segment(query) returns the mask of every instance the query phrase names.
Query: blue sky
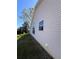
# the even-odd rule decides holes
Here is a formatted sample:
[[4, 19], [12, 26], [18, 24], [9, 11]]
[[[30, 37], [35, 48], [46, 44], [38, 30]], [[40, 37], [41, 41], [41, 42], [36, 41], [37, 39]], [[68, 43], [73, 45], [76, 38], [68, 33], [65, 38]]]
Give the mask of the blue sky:
[[23, 20], [18, 17], [22, 15], [22, 13], [21, 13], [24, 8], [30, 8], [34, 7], [37, 1], [38, 0], [17, 0], [17, 28], [21, 26], [22, 26], [23, 22]]

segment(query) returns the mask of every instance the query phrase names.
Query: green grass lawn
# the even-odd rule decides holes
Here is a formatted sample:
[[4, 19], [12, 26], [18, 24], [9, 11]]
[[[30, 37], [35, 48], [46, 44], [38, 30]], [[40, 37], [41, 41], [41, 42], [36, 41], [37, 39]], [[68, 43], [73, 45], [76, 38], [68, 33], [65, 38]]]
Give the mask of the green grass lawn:
[[28, 33], [25, 33], [17, 35], [17, 40], [21, 39], [21, 37], [25, 36], [23, 35], [28, 35]]
[[42, 48], [38, 46], [38, 45], [39, 44], [35, 43], [34, 39], [35, 40], [30, 34], [26, 33], [23, 33], [25, 34], [21, 34], [18, 38], [17, 43], [17, 59], [52, 59]]

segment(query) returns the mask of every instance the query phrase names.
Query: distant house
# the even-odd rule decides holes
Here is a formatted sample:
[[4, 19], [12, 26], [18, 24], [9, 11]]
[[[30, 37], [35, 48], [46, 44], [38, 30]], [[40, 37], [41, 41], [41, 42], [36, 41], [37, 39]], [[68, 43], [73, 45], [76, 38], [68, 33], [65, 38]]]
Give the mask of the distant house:
[[60, 13], [61, 9], [61, 3], [60, 2], [62, 1], [58, 0], [38, 0], [38, 2], [36, 6], [33, 10], [32, 15], [32, 19], [31, 23], [30, 30], [29, 30], [31, 35], [36, 39], [47, 52], [56, 59], [61, 59], [61, 11]]

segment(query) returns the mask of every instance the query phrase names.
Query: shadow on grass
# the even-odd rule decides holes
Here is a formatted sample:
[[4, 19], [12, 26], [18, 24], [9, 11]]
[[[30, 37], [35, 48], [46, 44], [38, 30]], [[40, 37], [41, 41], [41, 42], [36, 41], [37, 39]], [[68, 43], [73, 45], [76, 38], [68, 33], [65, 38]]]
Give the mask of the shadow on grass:
[[38, 47], [40, 46], [36, 43], [35, 43], [34, 39], [35, 40], [30, 34], [26, 34], [23, 36], [18, 40], [17, 41], [17, 59], [54, 59], [46, 53], [41, 47]]

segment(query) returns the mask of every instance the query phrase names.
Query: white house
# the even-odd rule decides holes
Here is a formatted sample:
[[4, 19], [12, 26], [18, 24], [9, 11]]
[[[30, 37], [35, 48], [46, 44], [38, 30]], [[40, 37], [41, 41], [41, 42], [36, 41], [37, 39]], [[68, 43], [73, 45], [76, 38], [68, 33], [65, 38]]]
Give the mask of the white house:
[[33, 12], [32, 13], [32, 20], [30, 29], [30, 33], [40, 44], [50, 55], [56, 59], [61, 59], [61, 1], [59, 0], [38, 0], [38, 2], [35, 7]]

